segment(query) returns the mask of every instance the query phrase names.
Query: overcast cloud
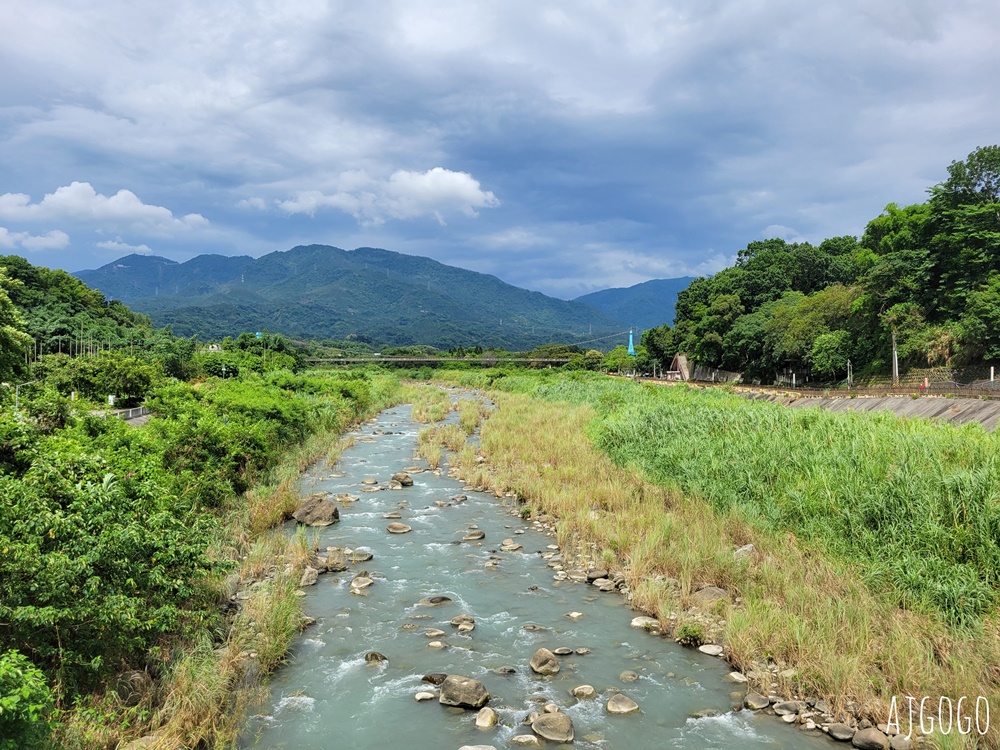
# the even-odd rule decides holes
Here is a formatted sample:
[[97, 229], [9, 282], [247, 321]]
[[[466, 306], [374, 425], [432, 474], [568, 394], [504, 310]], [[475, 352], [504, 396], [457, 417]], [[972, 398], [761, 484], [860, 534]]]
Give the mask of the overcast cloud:
[[789, 0], [567, 2], [408, 0], [362, 3], [331, 0], [178, 2], [35, 0], [5, 3], [0, 70], [0, 252], [24, 254], [33, 262], [73, 270], [101, 265], [129, 252], [150, 252], [180, 260], [205, 252], [258, 255], [304, 243], [383, 247], [495, 274], [509, 282], [563, 297], [654, 278], [711, 273], [726, 265], [748, 241], [775, 235], [797, 241], [860, 233], [885, 204], [921, 202], [952, 161], [999, 140], [1000, 13], [990, 1], [860, 0], [816, 4]]

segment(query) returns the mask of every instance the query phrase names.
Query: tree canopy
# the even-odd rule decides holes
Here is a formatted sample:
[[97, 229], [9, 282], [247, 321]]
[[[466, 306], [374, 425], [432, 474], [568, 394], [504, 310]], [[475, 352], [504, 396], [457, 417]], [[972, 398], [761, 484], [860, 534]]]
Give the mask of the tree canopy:
[[902, 366], [958, 365], [1000, 359], [1000, 146], [987, 146], [948, 166], [948, 178], [930, 188], [927, 202], [901, 207], [893, 202], [868, 223], [861, 237], [844, 236], [827, 239], [817, 245], [774, 239], [754, 241], [738, 251], [736, 264], [712, 276], [695, 279], [678, 297], [675, 324], [646, 331], [642, 339], [650, 354], [666, 364], [676, 352], [684, 352], [695, 361], [767, 380], [784, 368], [808, 372], [820, 380], [843, 379], [849, 359], [859, 373], [882, 373], [889, 367], [892, 336], [895, 332]]

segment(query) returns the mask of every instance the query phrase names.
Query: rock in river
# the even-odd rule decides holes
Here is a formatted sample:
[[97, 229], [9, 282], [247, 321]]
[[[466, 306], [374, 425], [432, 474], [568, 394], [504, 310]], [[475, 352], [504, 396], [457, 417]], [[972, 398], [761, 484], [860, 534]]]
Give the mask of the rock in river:
[[481, 709], [480, 710], [476, 717], [475, 723], [477, 728], [482, 729], [489, 729], [497, 725], [498, 721], [498, 717], [497, 712], [490, 707], [486, 706]]
[[622, 693], [617, 693], [612, 695], [607, 704], [607, 712], [611, 714], [622, 715], [634, 713], [639, 711], [639, 707], [637, 703]]
[[542, 675], [552, 675], [557, 673], [560, 668], [557, 658], [552, 652], [544, 648], [539, 648], [530, 660], [530, 666], [533, 671]]
[[660, 624], [657, 618], [646, 616], [637, 616], [631, 622], [631, 627], [643, 629], [648, 631], [660, 629]]
[[561, 712], [555, 713], [546, 713], [539, 716], [531, 722], [532, 731], [547, 740], [560, 743], [572, 742], [574, 738], [574, 730], [572, 721], [568, 715]]
[[441, 683], [439, 701], [443, 705], [472, 709], [482, 708], [490, 700], [490, 695], [481, 682], [472, 678], [456, 675], [448, 675], [446, 679]]
[[310, 526], [327, 526], [339, 522], [339, 511], [335, 503], [331, 501], [321, 494], [314, 494], [293, 513], [292, 517], [298, 522]]
[[861, 750], [887, 750], [889, 747], [889, 738], [875, 727], [859, 730], [852, 739], [852, 745]]
[[317, 584], [319, 571], [317, 569], [307, 566], [304, 570], [299, 585], [300, 587], [313, 585]]
[[453, 600], [446, 596], [437, 595], [425, 597], [418, 602], [419, 605], [426, 606], [438, 606], [452, 602]]
[[403, 523], [399, 522], [392, 522], [387, 527], [387, 532], [394, 534], [402, 534], [412, 531], [411, 527]]
[[575, 697], [582, 700], [596, 697], [597, 693], [596, 689], [592, 686], [588, 684], [584, 684], [573, 688], [570, 692]]
[[834, 723], [829, 726], [829, 736], [835, 740], [843, 742], [851, 741], [854, 737], [855, 731], [852, 727], [844, 723]]

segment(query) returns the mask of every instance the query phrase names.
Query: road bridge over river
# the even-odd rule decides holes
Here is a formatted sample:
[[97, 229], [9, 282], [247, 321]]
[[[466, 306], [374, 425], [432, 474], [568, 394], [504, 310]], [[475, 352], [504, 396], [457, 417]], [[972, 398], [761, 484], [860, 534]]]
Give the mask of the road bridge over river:
[[403, 365], [426, 365], [450, 362], [458, 362], [481, 366], [490, 367], [506, 364], [514, 364], [542, 366], [561, 366], [570, 362], [570, 358], [516, 358], [486, 357], [478, 358], [415, 356], [369, 356], [361, 357], [307, 358], [306, 362], [312, 364], [380, 364]]

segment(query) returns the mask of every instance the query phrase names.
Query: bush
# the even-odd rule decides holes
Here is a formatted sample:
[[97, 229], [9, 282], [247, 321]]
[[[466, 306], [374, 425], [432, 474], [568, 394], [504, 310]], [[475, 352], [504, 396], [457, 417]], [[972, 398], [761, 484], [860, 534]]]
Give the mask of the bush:
[[39, 746], [50, 733], [48, 718], [53, 706], [53, 696], [42, 672], [17, 650], [10, 650], [0, 656], [0, 750], [24, 750]]
[[699, 624], [687, 623], [678, 628], [675, 639], [677, 643], [684, 646], [695, 647], [699, 646], [705, 642], [705, 634], [703, 629]]

